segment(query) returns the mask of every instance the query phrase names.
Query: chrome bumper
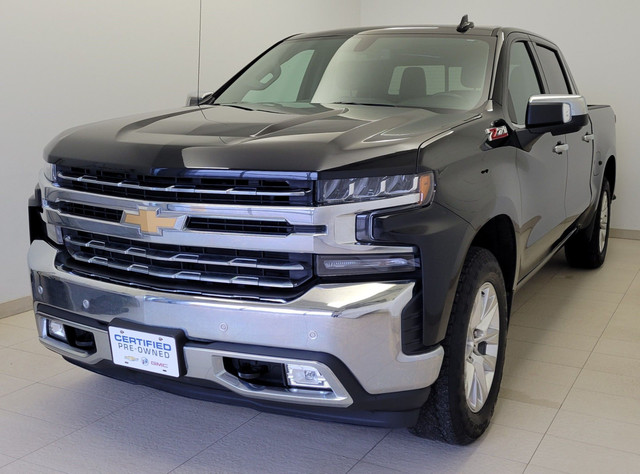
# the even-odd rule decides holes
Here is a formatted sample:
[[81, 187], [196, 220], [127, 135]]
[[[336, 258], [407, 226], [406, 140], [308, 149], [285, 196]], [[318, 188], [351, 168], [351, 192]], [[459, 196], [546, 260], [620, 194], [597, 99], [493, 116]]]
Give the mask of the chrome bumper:
[[[58, 270], [54, 264], [57, 250], [46, 242], [36, 240], [30, 247], [28, 260], [31, 271], [35, 308], [41, 303], [101, 322], [108, 323], [116, 317], [144, 325], [183, 329], [189, 340], [201, 342], [224, 342], [328, 353], [340, 359], [349, 369], [363, 388], [370, 394], [398, 392], [425, 388], [435, 381], [439, 373], [444, 353], [441, 347], [423, 355], [407, 356], [401, 351], [401, 313], [412, 297], [414, 281], [317, 285], [299, 298], [286, 303], [272, 303], [230, 300], [147, 291], [85, 278]], [[303, 361], [307, 365], [314, 365], [332, 381], [333, 393], [298, 390], [255, 389], [224, 370], [222, 357], [239, 357], [188, 345], [183, 349], [188, 377], [216, 382], [244, 396], [287, 402], [317, 405], [348, 406], [353, 402], [351, 398], [331, 369], [316, 361]], [[97, 351], [90, 355], [47, 336], [45, 324], [48, 315], [41, 312], [36, 315], [42, 344], [64, 356], [89, 365], [112, 359], [107, 332], [70, 321], [62, 322], [93, 332]], [[261, 356], [242, 353], [243, 358], [261, 360]]]

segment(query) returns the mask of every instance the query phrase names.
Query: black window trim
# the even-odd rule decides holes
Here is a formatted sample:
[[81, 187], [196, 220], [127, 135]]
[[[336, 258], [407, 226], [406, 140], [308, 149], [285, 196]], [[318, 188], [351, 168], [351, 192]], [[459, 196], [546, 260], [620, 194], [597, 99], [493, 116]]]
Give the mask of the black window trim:
[[550, 90], [543, 65], [537, 51], [536, 46], [543, 47], [553, 52], [557, 59], [566, 84], [569, 92], [569, 94], [576, 94], [574, 85], [568, 73], [568, 69], [565, 64], [564, 59], [558, 48], [554, 44], [537, 37], [532, 37], [530, 41], [530, 53], [533, 53], [539, 72], [543, 79], [544, 89], [544, 93], [551, 93]]

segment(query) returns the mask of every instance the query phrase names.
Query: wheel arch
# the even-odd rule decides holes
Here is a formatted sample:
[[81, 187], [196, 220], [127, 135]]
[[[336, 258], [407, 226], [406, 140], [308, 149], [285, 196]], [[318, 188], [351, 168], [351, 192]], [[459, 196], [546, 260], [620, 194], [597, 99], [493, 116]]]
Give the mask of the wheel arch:
[[515, 230], [511, 218], [505, 214], [501, 214], [492, 218], [483, 225], [476, 234], [471, 243], [471, 246], [483, 248], [491, 252], [495, 257], [502, 271], [505, 284], [505, 288], [507, 292], [508, 304], [510, 309], [515, 283], [517, 264], [517, 250]]
[[614, 194], [616, 177], [616, 161], [615, 156], [611, 155], [607, 160], [604, 173], [604, 177], [609, 181], [611, 193], [612, 195]]

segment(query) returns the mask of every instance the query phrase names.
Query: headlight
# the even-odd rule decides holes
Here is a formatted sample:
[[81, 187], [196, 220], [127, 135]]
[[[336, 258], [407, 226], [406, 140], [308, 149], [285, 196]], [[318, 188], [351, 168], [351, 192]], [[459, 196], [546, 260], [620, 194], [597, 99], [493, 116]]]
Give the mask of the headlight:
[[51, 163], [46, 163], [44, 169], [43, 169], [45, 177], [50, 181], [52, 182], [56, 182], [57, 180], [57, 176], [56, 165]]
[[418, 175], [402, 175], [322, 180], [318, 181], [318, 204], [325, 205], [375, 200], [388, 199], [405, 195], [416, 194], [416, 204], [422, 205], [430, 203], [433, 198], [435, 185], [432, 172]]

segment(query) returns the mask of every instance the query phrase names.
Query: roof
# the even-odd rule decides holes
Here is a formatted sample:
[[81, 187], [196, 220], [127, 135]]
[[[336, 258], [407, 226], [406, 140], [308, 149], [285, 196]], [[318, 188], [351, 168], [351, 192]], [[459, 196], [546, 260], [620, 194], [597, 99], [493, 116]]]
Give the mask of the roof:
[[383, 34], [387, 33], [406, 34], [445, 34], [475, 36], [496, 36], [498, 31], [502, 28], [494, 27], [475, 27], [469, 30], [465, 33], [458, 32], [455, 25], [396, 25], [394, 26], [369, 26], [340, 29], [325, 31], [299, 34], [294, 37], [299, 38], [309, 38], [329, 36], [352, 36], [358, 34]]

